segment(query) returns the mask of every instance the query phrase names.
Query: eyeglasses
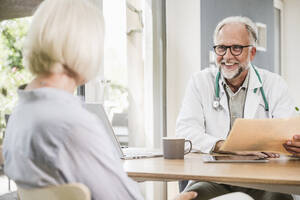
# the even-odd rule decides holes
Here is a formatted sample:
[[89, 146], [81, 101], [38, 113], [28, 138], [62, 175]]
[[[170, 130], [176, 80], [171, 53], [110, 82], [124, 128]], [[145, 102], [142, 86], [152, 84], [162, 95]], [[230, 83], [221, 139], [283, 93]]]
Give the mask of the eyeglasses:
[[226, 54], [228, 47], [230, 50], [231, 54], [235, 56], [239, 56], [242, 53], [243, 49], [244, 48], [254, 46], [252, 45], [248, 45], [244, 46], [240, 45], [233, 45], [229, 46], [223, 45], [217, 45], [213, 46], [215, 53], [220, 56], [224, 56]]

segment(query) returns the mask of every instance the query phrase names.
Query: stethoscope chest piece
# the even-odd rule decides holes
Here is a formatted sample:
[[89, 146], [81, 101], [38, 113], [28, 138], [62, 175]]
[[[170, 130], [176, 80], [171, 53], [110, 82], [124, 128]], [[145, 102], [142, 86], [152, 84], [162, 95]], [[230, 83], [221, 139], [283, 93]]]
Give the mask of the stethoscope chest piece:
[[215, 98], [213, 102], [213, 108], [217, 110], [220, 108], [220, 98]]

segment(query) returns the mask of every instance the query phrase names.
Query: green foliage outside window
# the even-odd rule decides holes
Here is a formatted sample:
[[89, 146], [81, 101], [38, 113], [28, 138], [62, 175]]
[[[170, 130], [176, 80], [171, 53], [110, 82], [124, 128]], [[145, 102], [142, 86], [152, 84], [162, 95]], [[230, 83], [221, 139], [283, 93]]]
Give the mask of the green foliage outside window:
[[25, 69], [22, 63], [22, 50], [24, 42], [25, 37], [28, 30], [31, 18], [24, 18], [20, 19], [16, 19], [1, 21], [0, 24], [0, 142], [2, 141], [2, 137], [5, 129], [5, 122], [4, 115], [11, 113], [12, 109], [16, 104], [18, 98], [17, 93], [17, 88], [21, 85], [29, 82], [32, 78], [32, 76], [27, 69]]

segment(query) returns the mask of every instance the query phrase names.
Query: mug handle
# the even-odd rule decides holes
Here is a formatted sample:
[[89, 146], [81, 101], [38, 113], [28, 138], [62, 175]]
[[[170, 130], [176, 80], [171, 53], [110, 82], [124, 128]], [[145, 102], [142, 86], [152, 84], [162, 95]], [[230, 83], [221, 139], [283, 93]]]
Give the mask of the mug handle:
[[192, 148], [192, 142], [189, 140], [185, 140], [185, 143], [188, 142], [190, 146], [189, 150], [184, 152], [184, 156], [185, 155], [191, 152]]

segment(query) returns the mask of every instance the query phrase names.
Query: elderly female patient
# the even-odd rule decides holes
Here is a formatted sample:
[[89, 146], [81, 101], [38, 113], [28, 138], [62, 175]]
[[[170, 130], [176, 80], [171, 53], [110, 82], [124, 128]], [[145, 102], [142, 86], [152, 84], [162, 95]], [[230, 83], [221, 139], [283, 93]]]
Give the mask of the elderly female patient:
[[[24, 49], [24, 58], [25, 64], [35, 77], [29, 84], [18, 89], [19, 101], [10, 118], [4, 143], [5, 173], [21, 188], [31, 188], [75, 182], [83, 183], [90, 189], [94, 200], [107, 199], [142, 199], [137, 184], [129, 178], [123, 170], [121, 162], [113, 147], [110, 140], [105, 132], [102, 122], [83, 108], [82, 103], [73, 93], [77, 86], [81, 85], [94, 78], [100, 69], [103, 61], [103, 39], [104, 25], [100, 10], [88, 0], [45, 0], [35, 12]], [[197, 194], [194, 192], [182, 194], [178, 199], [192, 199]]]
[[[24, 56], [25, 66], [36, 76], [28, 85], [21, 87], [18, 92], [19, 101], [11, 116], [7, 127], [4, 145], [5, 171], [6, 175], [15, 181], [19, 188], [31, 188], [78, 182], [85, 184], [90, 189], [93, 200], [108, 199], [142, 199], [137, 184], [129, 178], [123, 170], [121, 161], [105, 131], [104, 126], [100, 120], [83, 108], [82, 103], [73, 93], [77, 86], [81, 85], [92, 79], [97, 75], [103, 61], [103, 18], [99, 9], [90, 0], [44, 0], [35, 12], [24, 49]], [[194, 192], [188, 192], [178, 196], [177, 199], [184, 200], [193, 199], [198, 194]]]

